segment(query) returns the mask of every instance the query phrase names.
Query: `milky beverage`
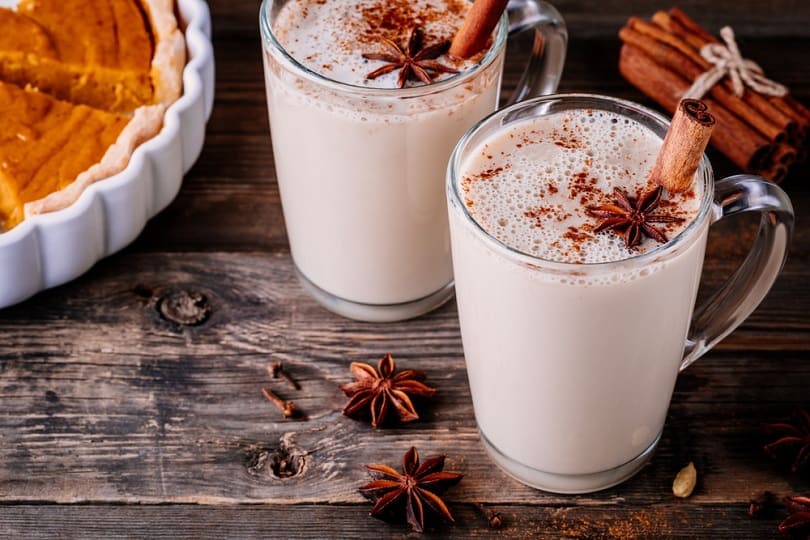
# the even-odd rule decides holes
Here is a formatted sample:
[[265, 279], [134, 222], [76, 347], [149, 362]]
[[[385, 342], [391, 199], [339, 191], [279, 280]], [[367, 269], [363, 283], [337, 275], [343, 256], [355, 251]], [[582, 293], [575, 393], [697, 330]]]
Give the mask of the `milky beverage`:
[[[328, 79], [360, 87], [357, 92], [331, 86], [316, 76], [290, 69], [290, 63], [273, 50], [265, 50], [265, 68], [275, 164], [292, 254], [298, 270], [320, 289], [342, 299], [365, 304], [396, 304], [418, 300], [446, 287], [453, 281], [443, 181], [447, 160], [457, 140], [475, 122], [496, 108], [502, 55], [460, 85], [427, 90], [422, 83], [409, 81], [412, 97], [390, 95], [397, 84], [397, 71], [369, 81], [365, 75], [386, 63], [362, 58], [362, 53], [382, 52], [381, 35], [401, 43], [415, 21], [423, 28], [425, 45], [452, 38], [471, 5], [464, 0], [291, 0], [276, 13], [271, 29], [278, 42], [298, 63]], [[442, 55], [436, 61], [463, 72], [480, 60], [482, 56], [459, 62]], [[436, 80], [453, 77], [447, 73]]]
[[[697, 240], [659, 257], [650, 252], [660, 246], [649, 237], [630, 251], [618, 234], [592, 231], [599, 221], [587, 208], [613, 202], [616, 186], [633, 196], [651, 187], [645, 181], [662, 141], [655, 133], [632, 120], [604, 110], [570, 110], [518, 121], [486, 138], [460, 163], [460, 193], [464, 205], [451, 203], [450, 220], [457, 294], [464, 349], [477, 423], [493, 457], [501, 465], [527, 483], [560, 491], [581, 491], [577, 483], [554, 475], [588, 475], [617, 468], [644, 453], [659, 438], [679, 368], [699, 281], [708, 224], [701, 226]], [[699, 210], [704, 188], [696, 182], [693, 190], [683, 196], [666, 194], [656, 213], [678, 217], [684, 221], [659, 227], [671, 241], [692, 222]], [[507, 247], [532, 257], [502, 256]], [[475, 223], [491, 236], [482, 235]]]

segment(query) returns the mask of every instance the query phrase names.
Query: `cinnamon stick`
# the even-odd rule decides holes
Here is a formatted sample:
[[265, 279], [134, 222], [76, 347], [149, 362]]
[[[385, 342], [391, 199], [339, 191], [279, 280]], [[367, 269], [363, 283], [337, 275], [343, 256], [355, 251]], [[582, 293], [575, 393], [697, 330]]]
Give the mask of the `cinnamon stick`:
[[[690, 44], [697, 50], [710, 43], [719, 43], [718, 39], [704, 31], [696, 22], [689, 17], [679, 8], [675, 7], [670, 10], [666, 18], [658, 14], [652, 19], [657, 23], [667, 24], [671, 31], [682, 33]], [[789, 96], [765, 98], [754, 92], [746, 92], [746, 95], [753, 96], [758, 105], [765, 106], [778, 103], [782, 106], [777, 109], [773, 107], [776, 111], [785, 113], [795, 122], [799, 123], [805, 137], [810, 128], [810, 117], [805, 116], [799, 108], [805, 108]], [[766, 114], [766, 111], [761, 111]]]
[[[796, 162], [804, 160], [810, 152], [810, 110], [790, 96], [778, 97], [764, 96], [749, 89], [740, 98], [735, 94], [730, 78], [724, 78], [708, 91], [705, 98], [717, 120], [718, 128], [712, 138], [713, 144], [736, 164], [747, 171], [756, 172], [778, 182]], [[672, 112], [679, 98], [697, 77], [714, 67], [700, 52], [702, 46], [720, 42], [676, 7], [669, 12], [656, 12], [650, 22], [633, 16], [620, 32], [620, 37], [628, 49], [623, 48], [620, 68], [627, 79], [666, 108]], [[649, 79], [656, 79], [660, 74], [663, 80], [644, 80], [643, 72], [634, 73], [643, 66], [659, 70], [645, 76]], [[636, 68], [627, 68], [628, 56]]]
[[650, 180], [662, 186], [670, 192], [684, 192], [689, 190], [716, 123], [715, 118], [708, 112], [708, 107], [703, 101], [692, 99], [683, 99], [679, 103], [649, 176]]
[[785, 166], [790, 166], [797, 160], [797, 152], [794, 147], [785, 143], [775, 145], [773, 153], [770, 159], [772, 163]]
[[653, 22], [651, 23], [637, 17], [632, 17], [628, 20], [627, 27], [634, 29], [658, 41], [666, 44], [676, 49], [697, 65], [702, 72], [712, 68], [711, 64], [706, 60], [688, 43], [680, 36], [667, 27], [659, 24], [656, 18], [662, 15], [668, 19], [668, 14], [661, 12], [657, 12], [653, 17]]
[[[792, 152], [785, 148], [780, 151], [777, 145], [777, 151], [782, 156], [772, 160], [768, 160], [758, 169], [753, 171], [779, 184], [796, 162], [803, 162], [810, 151], [810, 111], [802, 104], [789, 95], [781, 97], [773, 96], [762, 96], [755, 92], [745, 92], [744, 99], [761, 111], [778, 122], [782, 122], [787, 119], [786, 129], [788, 136], [787, 141], [793, 148]], [[697, 24], [679, 9], [674, 7], [666, 17], [658, 17], [662, 21], [668, 21], [669, 26], [677, 32], [690, 33]], [[717, 39], [710, 35], [690, 34], [697, 48], [710, 43], [718, 43]], [[727, 80], [726, 85], [730, 84]]]
[[506, 7], [508, 0], [475, 0], [459, 30], [452, 41], [448, 54], [460, 58], [470, 58], [485, 48], [493, 31]]
[[718, 40], [711, 34], [703, 29], [698, 23], [687, 16], [678, 6], [671, 8], [668, 14], [679, 24], [693, 37], [695, 42], [718, 42]]
[[[719, 129], [714, 130], [711, 140], [714, 146], [739, 167], [748, 171], [762, 168], [767, 162], [768, 157], [772, 151], [772, 145], [761, 135], [708, 97], [704, 101], [715, 118]], [[674, 112], [682, 95], [691, 84], [677, 74], [656, 62], [637, 47], [625, 43], [621, 50], [619, 67], [622, 74], [626, 79], [670, 112]]]
[[753, 173], [768, 179], [777, 184], [781, 183], [786, 178], [790, 168], [780, 164], [773, 164], [763, 169], [754, 170]]
[[753, 170], [754, 173], [764, 177], [776, 183], [780, 183], [786, 176], [792, 166], [798, 161], [803, 161], [803, 157], [798, 155], [797, 149], [786, 143], [776, 144], [768, 160], [758, 168]]
[[[646, 34], [675, 48], [700, 68], [700, 74], [713, 68], [712, 64], [702, 57], [699, 51], [701, 47], [696, 47], [690, 44], [688, 30], [664, 12], [658, 12], [653, 15], [652, 24], [642, 20], [634, 21], [632, 18], [628, 25]], [[748, 109], [739, 111], [738, 115], [745, 121], [750, 111], [756, 112], [760, 118], [766, 118], [781, 131], [796, 139], [797, 122], [791, 117], [782, 112], [762, 96], [754, 92], [745, 92], [740, 99]], [[697, 37], [690, 41], [704, 44], [718, 42], [709, 35], [704, 33]], [[724, 88], [728, 94], [734, 95], [732, 83], [727, 79], [719, 82], [714, 88]], [[707, 36], [713, 41], [705, 41], [703, 36]], [[688, 77], [693, 81], [695, 77]]]
[[805, 123], [810, 124], [810, 110], [800, 102], [791, 96], [789, 95], [782, 98], [781, 99], [787, 106], [793, 109], [795, 113], [803, 119]]
[[[666, 41], [661, 39], [666, 32], [643, 20], [632, 18], [626, 27], [621, 29], [619, 35], [621, 40], [637, 47], [653, 58], [657, 62], [671, 69], [684, 78], [693, 81], [705, 71], [699, 66], [687, 55], [682, 52], [682, 48], [676, 46], [677, 38], [668, 35]], [[787, 138], [786, 130], [777, 125], [744, 102], [730, 91], [723, 85], [717, 84], [708, 93], [731, 112], [750, 125], [766, 138], [780, 143]]]
[[[791, 96], [788, 95], [781, 98], [772, 97], [771, 100], [777, 107], [782, 106], [786, 114], [795, 116], [801, 129], [801, 133], [804, 138], [805, 142], [810, 143], [806, 138], [810, 138], [810, 110], [800, 102]], [[810, 145], [805, 145], [806, 149]]]

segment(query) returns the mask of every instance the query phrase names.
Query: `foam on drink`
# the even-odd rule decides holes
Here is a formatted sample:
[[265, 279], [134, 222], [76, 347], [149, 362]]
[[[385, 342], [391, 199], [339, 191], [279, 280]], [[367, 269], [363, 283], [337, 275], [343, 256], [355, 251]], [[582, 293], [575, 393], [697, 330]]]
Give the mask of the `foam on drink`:
[[[362, 53], [384, 52], [379, 38], [385, 37], [402, 46], [408, 32], [414, 26], [420, 27], [424, 34], [424, 45], [428, 46], [444, 40], [451, 40], [461, 25], [471, 5], [468, 0], [291, 0], [284, 5], [273, 24], [274, 35], [289, 54], [307, 68], [331, 79], [352, 85], [382, 88], [396, 88], [398, 70], [371, 80], [365, 79], [368, 73], [384, 65], [383, 61], [363, 59]], [[447, 66], [462, 71], [471, 67], [482, 57], [483, 53], [466, 60], [457, 59], [444, 55], [436, 60]], [[453, 74], [445, 74], [437, 79], [447, 78]], [[423, 83], [411, 81], [409, 85]]]
[[[660, 244], [648, 238], [632, 250], [627, 248], [622, 237], [611, 232], [593, 232], [601, 220], [588, 212], [588, 208], [614, 202], [613, 188], [620, 188], [633, 198], [652, 187], [646, 180], [663, 140], [640, 124], [611, 112], [587, 110], [551, 114], [514, 124], [498, 136], [489, 139], [471, 154], [462, 167], [461, 186], [467, 208], [473, 218], [491, 235], [510, 247], [541, 259], [572, 263], [597, 263], [622, 260], [656, 248]], [[683, 218], [679, 223], [654, 224], [671, 240], [687, 227], [699, 211], [701, 188], [696, 181], [693, 189], [683, 194], [665, 194], [655, 213]]]

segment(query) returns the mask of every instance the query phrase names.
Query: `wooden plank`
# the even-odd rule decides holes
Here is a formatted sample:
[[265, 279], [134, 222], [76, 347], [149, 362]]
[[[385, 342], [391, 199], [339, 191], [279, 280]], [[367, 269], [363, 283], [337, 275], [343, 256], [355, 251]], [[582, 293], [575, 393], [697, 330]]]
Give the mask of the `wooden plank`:
[[264, 251], [288, 252], [289, 248], [277, 184], [268, 177], [259, 178], [256, 184], [250, 185], [248, 180], [232, 183], [228, 180], [218, 183], [210, 179], [203, 180], [192, 172], [187, 178], [175, 201], [164, 211], [149, 222], [141, 235], [129, 249], [133, 251], [163, 252], [176, 251], [241, 251], [245, 252]]
[[[249, 505], [216, 507], [189, 505], [139, 506], [37, 506], [25, 505], [0, 507], [0, 523], [7, 538], [68, 539], [157, 539], [246, 538], [320, 539], [327, 537], [377, 540], [381, 538], [415, 538], [402, 526], [385, 523], [367, 516], [367, 505], [316, 505], [298, 506], [276, 505]], [[747, 504], [704, 504], [673, 500], [664, 493], [661, 501], [646, 505], [622, 500], [610, 505], [576, 506], [576, 498], [563, 505], [487, 505], [482, 509], [468, 503], [449, 503], [457, 524], [440, 526], [424, 536], [453, 539], [479, 538], [610, 539], [653, 538], [669, 537], [702, 539], [707, 537], [740, 540], [776, 537], [776, 525], [785, 514], [776, 512], [767, 518], [752, 519], [746, 514]], [[496, 530], [489, 527], [488, 516], [493, 513], [500, 514], [503, 526]]]
[[[430, 315], [404, 324], [378, 325], [347, 321], [322, 310], [299, 290], [287, 255], [239, 254], [129, 254], [107, 260], [73, 285], [42, 294], [24, 305], [0, 312], [0, 398], [3, 404], [0, 429], [0, 501], [158, 503], [359, 503], [356, 487], [366, 478], [361, 463], [398, 461], [409, 445], [416, 444], [424, 454], [450, 452], [449, 466], [469, 476], [456, 492], [457, 499], [516, 504], [568, 504], [569, 498], [541, 494], [510, 480], [493, 468], [478, 441], [465, 374], [455, 309], [451, 304]], [[806, 399], [810, 376], [807, 309], [810, 302], [800, 286], [808, 279], [805, 266], [788, 270], [760, 312], [718, 350], [687, 371], [678, 383], [671, 417], [657, 456], [643, 474], [624, 486], [577, 500], [582, 504], [615, 502], [630, 497], [642, 501], [658, 501], [678, 469], [687, 461], [695, 460], [703, 476], [695, 502], [742, 501], [753, 487], [786, 493], [790, 480], [762, 456], [760, 425], [789, 412], [792, 405]], [[337, 385], [348, 380], [348, 360], [372, 360], [390, 350], [404, 365], [425, 370], [440, 392], [424, 422], [379, 432], [339, 414], [345, 401]], [[210, 318], [200, 326], [182, 326], [161, 318], [154, 306], [164, 288], [202, 291], [212, 307]], [[282, 395], [293, 397], [309, 417], [308, 421], [285, 421], [261, 395], [260, 388], [268, 383], [265, 367], [271, 358], [282, 359], [304, 387], [299, 393], [273, 383]], [[302, 473], [282, 480], [273, 475], [272, 460], [283, 449], [302, 457]], [[741, 341], [751, 327], [762, 343]], [[772, 328], [769, 321], [792, 322], [782, 329]]]
[[[138, 354], [150, 347], [193, 353], [204, 351], [179, 349], [170, 324], [157, 318], [151, 297], [162, 289], [183, 288], [201, 290], [215, 307], [211, 320], [204, 327], [183, 329], [181, 333], [193, 337], [206, 352], [219, 353], [249, 352], [283, 344], [289, 350], [348, 346], [347, 353], [359, 352], [350, 345], [363, 340], [390, 340], [402, 349], [429, 343], [444, 352], [459, 353], [458, 324], [455, 309], [448, 305], [430, 315], [403, 324], [379, 325], [356, 322], [338, 317], [321, 308], [303, 292], [294, 276], [290, 257], [286, 254], [122, 254], [106, 260], [72, 285], [45, 292], [23, 304], [0, 312], [0, 331], [4, 336], [3, 350], [7, 352], [15, 346], [24, 347], [27, 353], [36, 355], [40, 347], [59, 346], [66, 339], [87, 349], [123, 354]], [[749, 351], [746, 332], [772, 331], [773, 335], [763, 345], [763, 351], [784, 345], [805, 352], [810, 345], [806, 340], [810, 326], [807, 316], [810, 294], [803, 285], [808, 279], [807, 254], [797, 253], [788, 263], [772, 291], [760, 307], [723, 345], [724, 350]], [[703, 284], [708, 289], [715, 289], [736, 266], [736, 261], [711, 256], [707, 258]], [[99, 323], [120, 328], [120, 332], [107, 335]], [[47, 324], [49, 332], [43, 337], [37, 329]], [[739, 339], [747, 340], [743, 346], [736, 345]]]

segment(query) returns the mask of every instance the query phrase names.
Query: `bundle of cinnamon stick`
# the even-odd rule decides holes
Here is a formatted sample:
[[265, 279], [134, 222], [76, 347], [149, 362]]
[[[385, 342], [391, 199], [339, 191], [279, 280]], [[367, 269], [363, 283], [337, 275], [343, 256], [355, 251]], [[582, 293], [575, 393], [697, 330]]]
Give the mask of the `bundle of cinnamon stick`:
[[[731, 82], [726, 78], [714, 86], [703, 98], [718, 123], [710, 142], [736, 165], [745, 171], [755, 173], [778, 183], [786, 176], [791, 168], [804, 160], [810, 149], [810, 110], [789, 95], [782, 97], [764, 96], [747, 87], [741, 98], [734, 94]], [[700, 48], [719, 41], [676, 7], [667, 12], [657, 11], [650, 22], [633, 16], [618, 34], [623, 42], [619, 65], [622, 75], [635, 86], [673, 114], [682, 96], [696, 78], [714, 66], [700, 55]]]

